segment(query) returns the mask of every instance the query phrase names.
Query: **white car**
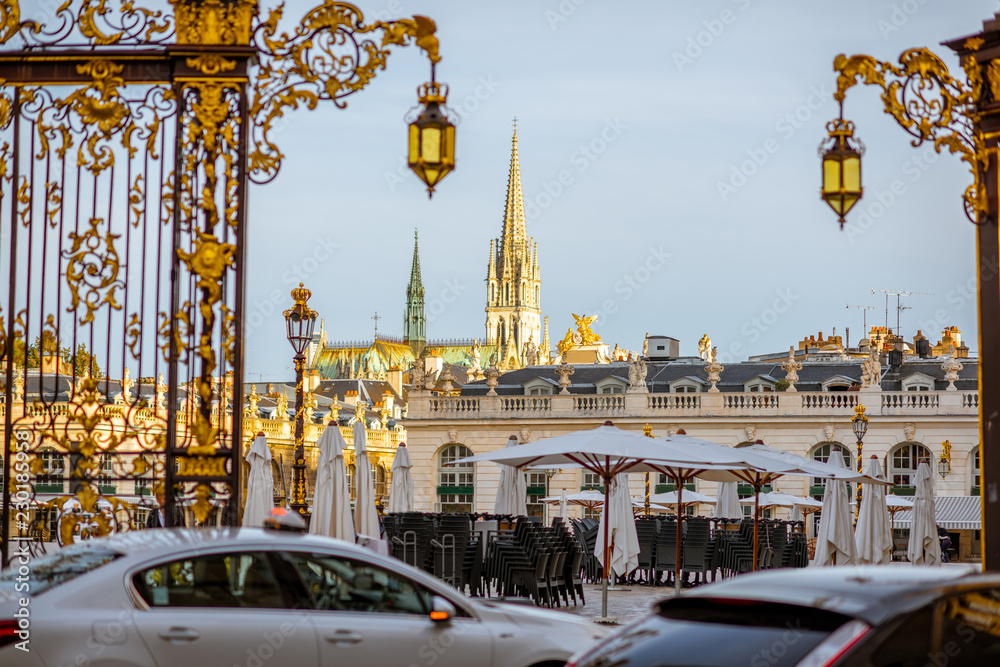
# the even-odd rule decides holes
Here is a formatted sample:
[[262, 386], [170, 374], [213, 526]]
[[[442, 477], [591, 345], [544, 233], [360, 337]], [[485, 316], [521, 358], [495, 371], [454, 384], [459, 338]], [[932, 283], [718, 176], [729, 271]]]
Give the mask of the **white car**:
[[166, 529], [130, 532], [69, 546], [33, 561], [12, 556], [11, 567], [0, 573], [0, 662], [4, 667], [80, 665], [187, 667], [352, 665], [358, 667], [534, 667], [562, 665], [569, 656], [605, 635], [608, 630], [582, 618], [528, 606], [469, 599], [439, 580], [402, 562], [341, 541], [308, 535], [257, 529]]

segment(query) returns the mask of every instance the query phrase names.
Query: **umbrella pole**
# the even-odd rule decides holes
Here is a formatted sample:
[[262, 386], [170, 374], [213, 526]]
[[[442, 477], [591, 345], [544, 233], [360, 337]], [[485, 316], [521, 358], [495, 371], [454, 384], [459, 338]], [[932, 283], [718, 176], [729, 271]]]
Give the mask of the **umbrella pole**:
[[680, 478], [675, 477], [675, 488], [677, 492], [677, 508], [676, 543], [675, 580], [675, 596], [679, 596], [681, 592], [681, 561], [682, 549], [681, 545], [682, 535], [681, 515], [682, 499], [682, 486]]
[[754, 510], [753, 557], [752, 562], [754, 571], [758, 571], [758, 543], [759, 505], [759, 497], [761, 484], [759, 476], [758, 474], [755, 478], [755, 482], [754, 486], [755, 494]]
[[[609, 495], [611, 479], [610, 475], [604, 474], [604, 497], [603, 518], [604, 522], [603, 539], [603, 551], [604, 555], [602, 591], [602, 618], [607, 618], [608, 583], [610, 567], [608, 534], [610, 528], [609, 499]], [[609, 457], [606, 457], [606, 467], [609, 466]]]

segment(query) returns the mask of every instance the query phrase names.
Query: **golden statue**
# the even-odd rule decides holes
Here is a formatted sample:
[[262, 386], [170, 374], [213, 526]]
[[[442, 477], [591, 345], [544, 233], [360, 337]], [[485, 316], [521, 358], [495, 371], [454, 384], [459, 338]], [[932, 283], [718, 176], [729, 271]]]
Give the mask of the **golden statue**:
[[571, 327], [568, 327], [566, 337], [556, 345], [560, 355], [563, 355], [574, 346], [574, 334]]
[[598, 316], [579, 316], [572, 314], [577, 324], [577, 331], [582, 339], [581, 345], [592, 345], [601, 342], [600, 336], [596, 334], [591, 330], [590, 325], [597, 320]]

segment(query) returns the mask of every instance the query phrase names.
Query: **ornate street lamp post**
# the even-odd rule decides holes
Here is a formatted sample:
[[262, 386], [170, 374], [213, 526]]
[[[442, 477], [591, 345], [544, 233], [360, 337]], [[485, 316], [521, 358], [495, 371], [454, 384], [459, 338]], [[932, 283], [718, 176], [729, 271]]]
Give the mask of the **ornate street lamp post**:
[[306, 467], [304, 449], [304, 395], [303, 378], [305, 366], [305, 350], [311, 340], [314, 326], [318, 313], [310, 309], [306, 304], [312, 293], [300, 283], [299, 287], [292, 290], [291, 295], [294, 300], [294, 306], [283, 313], [286, 320], [287, 337], [295, 352], [296, 390], [295, 441], [294, 459], [292, 468], [293, 483], [291, 509], [300, 515], [304, 520], [308, 520], [306, 497]]
[[[969, 167], [973, 180], [962, 195], [966, 216], [976, 225], [979, 334], [979, 401], [981, 466], [984, 488], [982, 495], [982, 559], [984, 571], [1000, 571], [1000, 386], [1000, 337], [995, 334], [1000, 325], [1000, 231], [997, 224], [1000, 204], [1000, 108], [1000, 13], [984, 22], [982, 32], [943, 43], [957, 54], [965, 75], [964, 80], [952, 77], [943, 61], [926, 48], [906, 50], [900, 57], [898, 66], [866, 55], [836, 56], [833, 69], [838, 73], [835, 100], [842, 104], [848, 89], [860, 82], [881, 88], [884, 108], [912, 138], [911, 145], [919, 147], [928, 141], [938, 153], [944, 149], [959, 156]], [[860, 150], [858, 157], [856, 182], [853, 168], [835, 154], [824, 154], [823, 198], [834, 208], [842, 225], [846, 212], [860, 197]], [[836, 133], [854, 129], [833, 121], [828, 141], [838, 147], [850, 137]], [[836, 168], [836, 161], [843, 163], [843, 169]], [[844, 174], [836, 180], [831, 174], [835, 173]]]
[[[855, 417], [851, 419], [853, 431], [856, 437], [857, 459], [857, 470], [860, 474], [864, 472], [862, 459], [863, 439], [867, 431], [869, 418], [865, 415], [865, 407], [859, 404], [855, 409]], [[863, 494], [862, 485], [859, 481], [857, 485], [855, 523], [856, 524], [859, 514]]]
[[937, 463], [938, 472], [942, 479], [945, 479], [947, 475], [951, 473], [951, 444], [949, 440], [942, 441], [942, 453]]

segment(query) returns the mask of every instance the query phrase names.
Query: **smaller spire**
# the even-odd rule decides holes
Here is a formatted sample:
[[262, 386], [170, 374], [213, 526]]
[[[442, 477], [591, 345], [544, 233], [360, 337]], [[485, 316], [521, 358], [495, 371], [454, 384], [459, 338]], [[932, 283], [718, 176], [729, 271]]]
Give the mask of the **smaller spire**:
[[411, 276], [407, 291], [408, 295], [414, 295], [423, 296], [424, 292], [424, 287], [422, 282], [419, 257], [418, 232], [415, 227], [414, 236], [414, 246], [411, 270]]

